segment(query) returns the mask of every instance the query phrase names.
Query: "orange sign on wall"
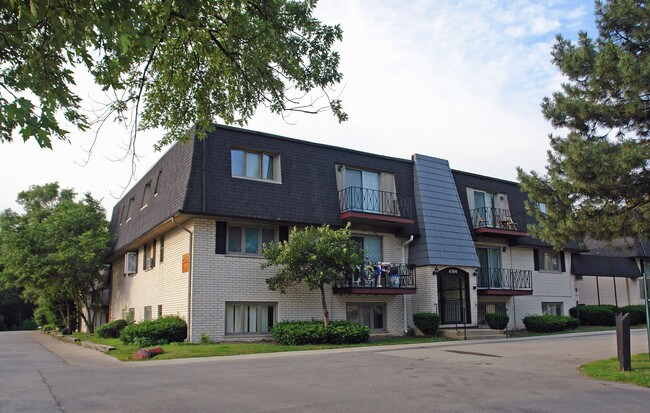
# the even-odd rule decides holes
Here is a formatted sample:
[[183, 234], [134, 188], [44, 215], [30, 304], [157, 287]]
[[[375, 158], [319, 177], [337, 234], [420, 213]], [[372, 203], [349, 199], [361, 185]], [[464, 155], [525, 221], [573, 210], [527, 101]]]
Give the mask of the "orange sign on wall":
[[182, 272], [185, 273], [189, 271], [189, 259], [190, 261], [189, 253], [185, 253], [182, 257]]

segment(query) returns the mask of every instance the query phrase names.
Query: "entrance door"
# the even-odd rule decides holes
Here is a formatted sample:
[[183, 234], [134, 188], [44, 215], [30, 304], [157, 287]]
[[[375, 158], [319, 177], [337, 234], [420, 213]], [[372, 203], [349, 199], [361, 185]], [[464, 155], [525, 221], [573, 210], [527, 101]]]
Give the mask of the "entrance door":
[[469, 298], [469, 275], [467, 272], [457, 268], [446, 268], [438, 272], [438, 282], [441, 324], [467, 324], [471, 323], [471, 310]]

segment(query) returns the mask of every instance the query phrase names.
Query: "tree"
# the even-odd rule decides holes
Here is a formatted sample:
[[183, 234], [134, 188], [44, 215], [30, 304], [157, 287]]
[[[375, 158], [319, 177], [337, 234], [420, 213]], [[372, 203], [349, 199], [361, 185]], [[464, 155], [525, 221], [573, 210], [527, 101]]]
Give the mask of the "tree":
[[[552, 52], [553, 62], [568, 79], [562, 86], [562, 90], [543, 100], [542, 109], [544, 116], [557, 128], [567, 128], [567, 137], [551, 135], [546, 175], [542, 176], [534, 172], [526, 173], [519, 167], [518, 174], [522, 188], [529, 196], [528, 211], [535, 215], [539, 223], [533, 230], [536, 235], [550, 242], [557, 248], [572, 240], [582, 240], [585, 236], [605, 240], [631, 235], [650, 234], [650, 66], [650, 12], [646, 1], [614, 0], [606, 2], [596, 1], [596, 22], [599, 35], [594, 41], [582, 31], [576, 44], [558, 35]], [[539, 210], [538, 203], [546, 204], [546, 214]]]
[[278, 266], [277, 273], [266, 280], [270, 290], [278, 290], [285, 294], [288, 287], [304, 282], [310, 290], [320, 289], [325, 328], [329, 323], [329, 314], [325, 296], [325, 285], [329, 285], [345, 279], [346, 274], [352, 274], [357, 266], [362, 264], [363, 256], [357, 243], [351, 237], [349, 226], [336, 230], [331, 229], [327, 224], [319, 227], [307, 227], [303, 229], [292, 229], [288, 241], [284, 241], [277, 244], [265, 244], [263, 249], [265, 260], [261, 268]]
[[[17, 130], [24, 141], [34, 137], [41, 147], [51, 148], [51, 136], [67, 141], [69, 134], [56, 115], [63, 115], [65, 121], [85, 131], [95, 122], [100, 125], [112, 117], [125, 123], [131, 122], [132, 130], [161, 127], [167, 130], [158, 147], [173, 141], [187, 139], [187, 131], [194, 123], [199, 136], [204, 137], [218, 117], [227, 123], [245, 124], [260, 104], [265, 104], [274, 114], [290, 110], [315, 113], [329, 107], [340, 122], [347, 119], [339, 99], [330, 97], [331, 87], [339, 83], [343, 76], [338, 72], [339, 56], [331, 47], [343, 38], [341, 27], [324, 25], [312, 15], [317, 0], [213, 0], [209, 1], [171, 0], [160, 1], [36, 0], [9, 0], [0, 3], [0, 142], [12, 140]], [[111, 101], [93, 121], [80, 107], [81, 99], [75, 90], [75, 70], [87, 70]], [[304, 101], [313, 89], [320, 89], [328, 102], [318, 109], [314, 100]]]
[[60, 190], [58, 184], [52, 183], [41, 186], [33, 186], [27, 191], [20, 193], [17, 201], [25, 210], [23, 215], [7, 209], [0, 216], [0, 260], [5, 266], [0, 281], [5, 287], [22, 288], [24, 298], [38, 305], [56, 307], [66, 326], [70, 328], [72, 311], [69, 304], [73, 303], [91, 333], [100, 298], [103, 277], [101, 273], [105, 259], [110, 251], [110, 237], [104, 211], [99, 202], [87, 194], [80, 201], [76, 201], [74, 192], [68, 188]]

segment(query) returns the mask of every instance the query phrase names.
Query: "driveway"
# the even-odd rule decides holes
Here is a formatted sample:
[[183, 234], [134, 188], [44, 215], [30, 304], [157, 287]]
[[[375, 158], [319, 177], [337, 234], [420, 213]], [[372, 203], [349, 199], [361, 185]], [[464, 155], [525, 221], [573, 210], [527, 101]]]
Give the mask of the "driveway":
[[[588, 379], [580, 374], [578, 367], [587, 361], [616, 356], [615, 335], [611, 332], [562, 335], [538, 338], [428, 344], [228, 357], [122, 363], [108, 356], [33, 332], [0, 333], [0, 412], [195, 412], [420, 412], [443, 411], [481, 412], [496, 411], [556, 412], [575, 411], [604, 412], [648, 412], [650, 408], [650, 389]], [[645, 331], [632, 332], [632, 353], [647, 351]]]

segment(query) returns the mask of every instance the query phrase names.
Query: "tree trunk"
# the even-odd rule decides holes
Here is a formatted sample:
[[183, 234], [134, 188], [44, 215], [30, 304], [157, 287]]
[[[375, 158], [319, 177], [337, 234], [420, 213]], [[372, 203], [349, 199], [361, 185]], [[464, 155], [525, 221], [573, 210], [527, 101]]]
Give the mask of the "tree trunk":
[[321, 293], [321, 297], [324, 316], [324, 327], [327, 328], [329, 324], [329, 314], [326, 301], [324, 287], [323, 283], [322, 282], [319, 284], [319, 288]]

